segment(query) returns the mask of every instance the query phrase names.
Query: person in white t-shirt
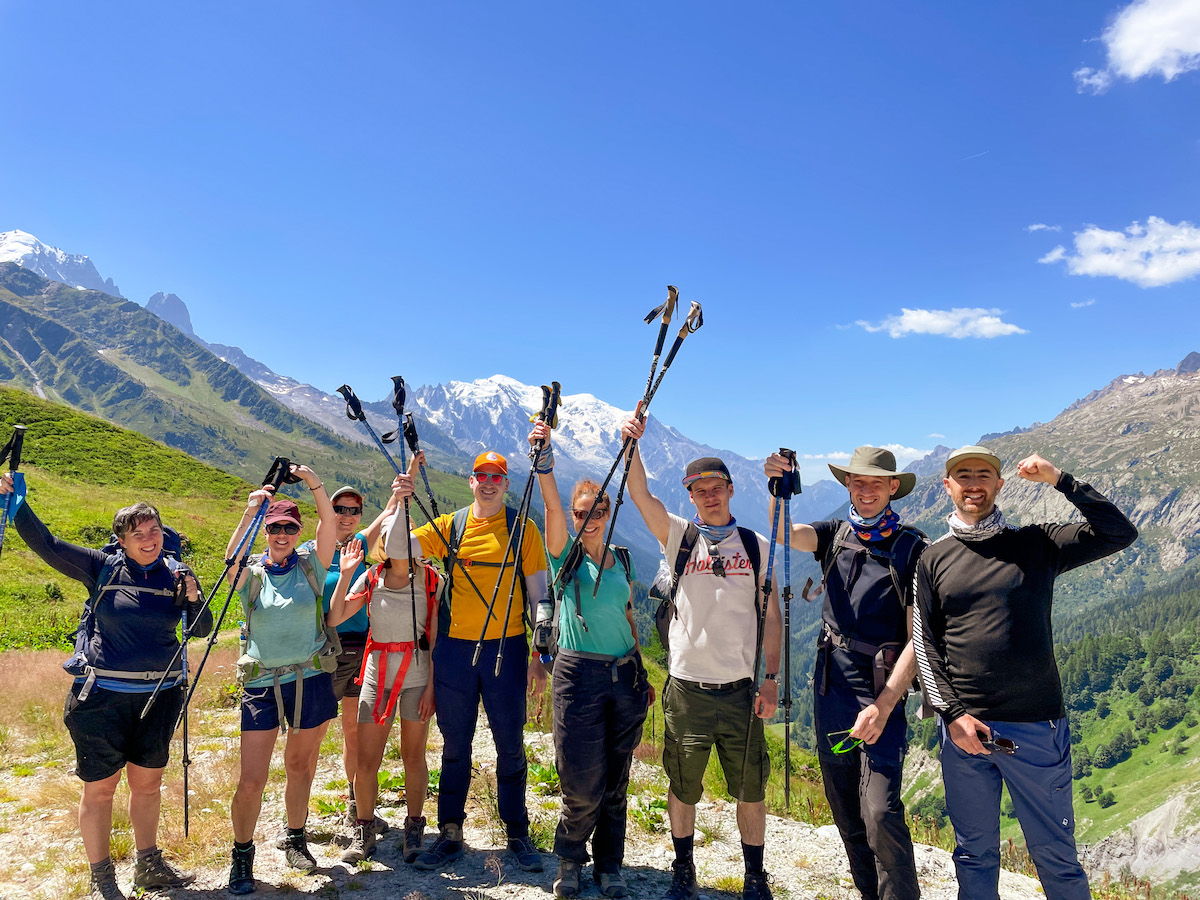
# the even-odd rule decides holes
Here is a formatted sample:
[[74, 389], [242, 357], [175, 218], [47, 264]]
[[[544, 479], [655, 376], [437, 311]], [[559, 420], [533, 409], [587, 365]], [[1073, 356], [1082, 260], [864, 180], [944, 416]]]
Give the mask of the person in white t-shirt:
[[[737, 818], [745, 861], [744, 900], [770, 900], [768, 877], [762, 867], [765, 837], [765, 787], [770, 769], [761, 720], [770, 718], [778, 706], [778, 673], [783, 625], [774, 591], [767, 597], [757, 580], [749, 546], [756, 544], [759, 574], [764, 573], [771, 549], [763, 536], [738, 527], [729, 509], [735, 486], [722, 460], [707, 457], [690, 463], [683, 481], [697, 513], [691, 522], [672, 513], [651, 492], [636, 444], [631, 456], [627, 483], [629, 494], [671, 564], [676, 558], [690, 523], [699, 531], [679, 581], [669, 633], [668, 680], [662, 695], [665, 723], [663, 764], [669, 779], [668, 809], [676, 856], [672, 886], [662, 900], [694, 900], [698, 895], [693, 854], [695, 807], [703, 792], [702, 777], [711, 752], [715, 748], [731, 795], [738, 797]], [[767, 605], [761, 640], [767, 675], [759, 686], [754, 668], [759, 647], [759, 602]], [[643, 437], [645, 424], [634, 416], [621, 426], [624, 439]]]

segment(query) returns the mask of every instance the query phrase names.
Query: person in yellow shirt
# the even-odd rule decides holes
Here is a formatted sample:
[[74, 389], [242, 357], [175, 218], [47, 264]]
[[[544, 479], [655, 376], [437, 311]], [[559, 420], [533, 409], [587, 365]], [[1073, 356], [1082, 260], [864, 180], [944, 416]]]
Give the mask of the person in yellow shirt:
[[[526, 520], [518, 567], [509, 552], [510, 535], [521, 530], [515, 513], [503, 503], [509, 485], [507, 459], [493, 450], [476, 457], [469, 483], [474, 500], [468, 507], [415, 529], [406, 541], [401, 515], [385, 527], [384, 554], [391, 559], [407, 559], [410, 554], [443, 559], [449, 579], [437, 615], [439, 634], [433, 651], [436, 716], [444, 740], [438, 804], [439, 836], [415, 861], [416, 869], [438, 870], [462, 856], [465, 804], [472, 770], [471, 747], [482, 699], [497, 752], [497, 788], [499, 813], [506, 826], [508, 848], [524, 871], [543, 871], [542, 855], [529, 836], [529, 817], [525, 802], [527, 766], [523, 742], [528, 690], [540, 698], [546, 687], [546, 671], [536, 654], [530, 654], [525, 625], [547, 593], [546, 557], [542, 536], [533, 522]], [[392, 489], [400, 501], [413, 494], [412, 475], [398, 476]], [[482, 649], [476, 665], [472, 662], [482, 633]], [[413, 458], [414, 468], [423, 461], [420, 451]], [[496, 598], [491, 619], [487, 610], [495, 593]], [[498, 654], [502, 658], [498, 675], [496, 669]]]

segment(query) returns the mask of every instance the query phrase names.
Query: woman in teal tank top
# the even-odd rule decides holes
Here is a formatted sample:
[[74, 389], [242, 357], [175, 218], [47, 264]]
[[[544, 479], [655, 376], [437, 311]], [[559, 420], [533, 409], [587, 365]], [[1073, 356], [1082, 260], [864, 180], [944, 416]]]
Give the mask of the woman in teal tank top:
[[[600, 487], [589, 479], [579, 482], [572, 490], [570, 512], [578, 533], [571, 536], [554, 475], [549, 425], [540, 421], [529, 435], [530, 443], [544, 442], [537, 478], [545, 505], [545, 539], [558, 602], [540, 604], [537, 619], [556, 623], [558, 650], [552, 670], [555, 751], [563, 802], [553, 850], [561, 859], [554, 885], [555, 896], [570, 897], [579, 894], [581, 866], [589, 860], [587, 844], [590, 837], [595, 880], [606, 897], [623, 897], [627, 892], [620, 870], [623, 862], [628, 780], [634, 748], [640, 743], [643, 725], [653, 694], [641, 660], [631, 601], [634, 573], [603, 540], [610, 513], [610, 499], [602, 493], [591, 518], [587, 518]], [[591, 596], [601, 567], [606, 570], [595, 599]]]

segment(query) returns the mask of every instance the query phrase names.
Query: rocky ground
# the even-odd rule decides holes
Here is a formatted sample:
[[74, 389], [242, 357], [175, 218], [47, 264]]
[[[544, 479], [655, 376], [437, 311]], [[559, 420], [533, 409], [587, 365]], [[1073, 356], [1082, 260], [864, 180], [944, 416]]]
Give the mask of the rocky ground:
[[[403, 863], [395, 844], [400, 835], [397, 827], [382, 839], [375, 859], [357, 868], [339, 861], [348, 839], [341, 812], [330, 810], [310, 818], [310, 847], [320, 863], [317, 873], [306, 877], [288, 869], [272, 844], [283, 816], [282, 778], [269, 788], [260, 822], [256, 873], [260, 898], [308, 894], [324, 898], [353, 897], [361, 900], [548, 897], [557, 863], [553, 854], [544, 854], [544, 873], [523, 873], [505, 850], [484, 796], [477, 794], [464, 830], [469, 851], [442, 873], [422, 873]], [[817, 827], [773, 817], [769, 819], [765, 866], [773, 876], [775, 896], [853, 900], [859, 896], [852, 886], [841, 842], [833, 826]], [[742, 864], [733, 803], [702, 803], [697, 814], [702, 833], [696, 853], [702, 896], [721, 899], [740, 896]], [[665, 833], [630, 822], [625, 871], [632, 898], [658, 898], [669, 887], [670, 842]], [[0, 885], [0, 900], [46, 897], [61, 900], [77, 895], [84, 882], [77, 833], [62, 842], [62, 858], [71, 859], [72, 879], [35, 860], [18, 867]], [[0, 852], [11, 860], [50, 834], [69, 828], [71, 790], [64, 785], [61, 804], [52, 812], [29, 810], [0, 835]], [[948, 853], [918, 844], [917, 863], [924, 898], [949, 900], [958, 894]], [[224, 850], [212, 850], [206, 864], [196, 867], [200, 878], [191, 888], [170, 893], [179, 898], [225, 898], [228, 869]], [[1005, 872], [1001, 881], [1001, 896], [1018, 900], [1042, 897], [1038, 884], [1029, 878]], [[556, 818], [557, 799], [530, 790], [530, 809], [545, 832]], [[488, 730], [481, 726], [476, 742], [476, 761], [482, 765], [478, 782], [485, 782], [493, 753]], [[660, 784], [661, 768], [635, 759], [634, 787]], [[340, 758], [331, 753], [323, 756], [316, 785], [335, 783], [341, 773]], [[546, 760], [553, 757], [548, 735], [528, 734], [530, 755]], [[436, 728], [430, 733], [430, 767], [438, 766], [439, 743]], [[600, 897], [587, 868], [584, 877], [583, 897]], [[402, 810], [386, 805], [379, 811], [396, 825], [402, 821]], [[131, 879], [131, 864], [127, 859], [117, 865], [124, 887]], [[197, 753], [199, 767], [207, 754], [227, 755], [211, 746]], [[216, 848], [228, 840], [217, 830], [210, 843]], [[193, 839], [203, 813], [193, 810]], [[397, 793], [385, 790], [384, 796], [395, 803]], [[432, 819], [436, 803], [431, 801], [426, 810]]]

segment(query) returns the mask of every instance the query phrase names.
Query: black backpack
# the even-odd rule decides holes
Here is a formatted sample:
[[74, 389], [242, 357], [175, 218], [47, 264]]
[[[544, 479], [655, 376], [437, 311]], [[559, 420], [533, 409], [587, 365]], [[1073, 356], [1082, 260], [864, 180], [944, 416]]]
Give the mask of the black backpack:
[[913, 526], [901, 525], [898, 534], [889, 551], [867, 547], [848, 541], [853, 528], [850, 522], [842, 521], [826, 554], [822, 566], [822, 577], [820, 588], [814, 592], [810, 592], [811, 580], [802, 593], [806, 600], [810, 601], [823, 594], [828, 575], [841, 551], [864, 552], [878, 560], [886, 560], [898, 598], [903, 603], [908, 593], [905, 588], [907, 584], [911, 590], [911, 582], [917, 558], [930, 541], [923, 532]]
[[[663, 647], [669, 654], [669, 630], [671, 621], [677, 614], [675, 599], [680, 579], [690, 557], [700, 537], [700, 530], [694, 522], [689, 522], [686, 527], [673, 565], [669, 590], [662, 598], [654, 614], [654, 621]], [[759, 608], [761, 557], [757, 534], [750, 529], [738, 526], [738, 532], [754, 571], [756, 624], [762, 620]]]

